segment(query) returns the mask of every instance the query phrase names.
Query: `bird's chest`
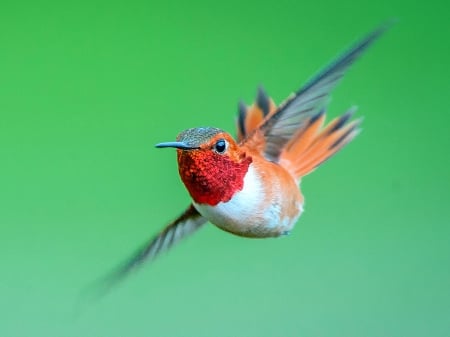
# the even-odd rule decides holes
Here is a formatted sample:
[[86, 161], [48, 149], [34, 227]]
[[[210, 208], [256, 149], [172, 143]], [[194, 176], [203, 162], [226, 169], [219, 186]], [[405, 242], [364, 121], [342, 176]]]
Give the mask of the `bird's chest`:
[[179, 156], [179, 172], [182, 180], [194, 201], [199, 204], [206, 204], [214, 206], [223, 201], [224, 202], [230, 201], [235, 192], [243, 189], [244, 177], [252, 160], [250, 156], [238, 162], [224, 156], [217, 157], [213, 155], [209, 154], [186, 155], [182, 153]]
[[250, 237], [270, 237], [279, 236], [288, 232], [292, 229], [302, 210], [301, 195], [294, 181], [286, 188], [277, 177], [271, 177], [269, 186], [262, 175], [258, 173], [253, 164], [251, 164], [245, 176], [242, 189], [234, 194], [231, 199], [225, 202], [220, 202], [213, 206], [206, 204], [199, 203], [194, 201], [194, 205], [198, 211], [212, 223], [224, 230], [241, 236]]

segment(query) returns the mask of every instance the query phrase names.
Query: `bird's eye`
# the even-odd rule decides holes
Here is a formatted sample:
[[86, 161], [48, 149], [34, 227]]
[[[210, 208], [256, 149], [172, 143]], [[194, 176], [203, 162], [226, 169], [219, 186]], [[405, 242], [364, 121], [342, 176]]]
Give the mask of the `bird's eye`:
[[219, 139], [215, 144], [214, 148], [216, 152], [220, 154], [224, 153], [227, 147], [227, 142], [223, 139]]

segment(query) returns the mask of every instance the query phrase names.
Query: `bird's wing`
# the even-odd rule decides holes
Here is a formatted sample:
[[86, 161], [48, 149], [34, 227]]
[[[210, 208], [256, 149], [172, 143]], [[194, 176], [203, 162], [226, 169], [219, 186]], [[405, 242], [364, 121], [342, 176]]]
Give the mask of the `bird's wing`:
[[126, 262], [104, 278], [99, 282], [100, 287], [96, 287], [100, 295], [107, 292], [111, 287], [123, 279], [129, 274], [143, 264], [151, 262], [155, 259], [162, 253], [166, 251], [182, 239], [190, 235], [204, 225], [207, 221], [207, 219], [200, 215], [191, 204], [185, 212], [170, 224], [163, 229], [160, 233], [155, 236], [136, 253], [129, 258]]
[[266, 158], [271, 161], [277, 162], [282, 149], [295, 133], [325, 108], [329, 100], [330, 93], [335, 87], [344, 74], [354, 61], [379, 37], [391, 26], [391, 22], [380, 27], [369, 34], [320, 72], [278, 107], [276, 111], [263, 121], [257, 130], [246, 138], [244, 142], [250, 144], [256, 140], [254, 138], [263, 136], [265, 141], [263, 153]]

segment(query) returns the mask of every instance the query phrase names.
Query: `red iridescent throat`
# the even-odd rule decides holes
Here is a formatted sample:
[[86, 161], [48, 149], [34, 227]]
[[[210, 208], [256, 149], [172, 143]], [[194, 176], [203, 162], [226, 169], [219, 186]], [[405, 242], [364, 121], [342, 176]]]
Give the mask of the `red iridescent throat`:
[[228, 202], [236, 192], [242, 190], [244, 182], [244, 178], [252, 161], [251, 157], [244, 157], [239, 161], [234, 161], [226, 155], [220, 155], [212, 152], [194, 151], [186, 151], [178, 150], [178, 157], [179, 171], [181, 178], [193, 199], [196, 203], [214, 206], [221, 202]]

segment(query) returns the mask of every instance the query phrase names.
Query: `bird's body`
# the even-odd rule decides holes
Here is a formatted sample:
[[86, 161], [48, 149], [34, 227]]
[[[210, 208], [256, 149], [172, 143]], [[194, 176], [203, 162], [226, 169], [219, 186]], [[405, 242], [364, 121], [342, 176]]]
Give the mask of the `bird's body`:
[[224, 230], [240, 236], [257, 238], [274, 237], [289, 233], [303, 210], [303, 198], [300, 192], [297, 181], [281, 166], [265, 160], [255, 153], [243, 179], [242, 189], [236, 191], [228, 201], [221, 201], [215, 205], [210, 205], [206, 203], [197, 203], [194, 199], [193, 204], [200, 214], [206, 218], [212, 223]]
[[[224, 230], [240, 236], [251, 237], [275, 237], [289, 232], [302, 211], [302, 204], [303, 200], [298, 187], [298, 179], [290, 173], [282, 165], [266, 160], [260, 152], [261, 146], [252, 146], [236, 143], [229, 134], [219, 129], [211, 128], [197, 128], [187, 130], [178, 137], [178, 142], [187, 143], [193, 138], [197, 137], [202, 143], [190, 145], [199, 149], [178, 149], [178, 156], [179, 173], [193, 200], [193, 205], [198, 212], [209, 221]], [[223, 143], [224, 147], [222, 152], [217, 151], [217, 143]]]
[[209, 222], [226, 231], [239, 236], [255, 238], [276, 237], [290, 233], [303, 210], [304, 199], [299, 187], [301, 179], [349, 143], [358, 133], [360, 120], [350, 121], [354, 108], [324, 126], [325, 115], [330, 93], [355, 59], [387, 29], [387, 25], [374, 31], [332, 63], [279, 106], [275, 105], [262, 88], [258, 92], [256, 102], [248, 108], [244, 103], [239, 104], [238, 129], [237, 140], [223, 130], [211, 127], [191, 128], [180, 133], [175, 142], [161, 143], [156, 147], [176, 147], [180, 176], [192, 199], [192, 203], [185, 212], [156, 236], [112, 276], [114, 280], [119, 279], [144, 261], [153, 259], [160, 253]]

